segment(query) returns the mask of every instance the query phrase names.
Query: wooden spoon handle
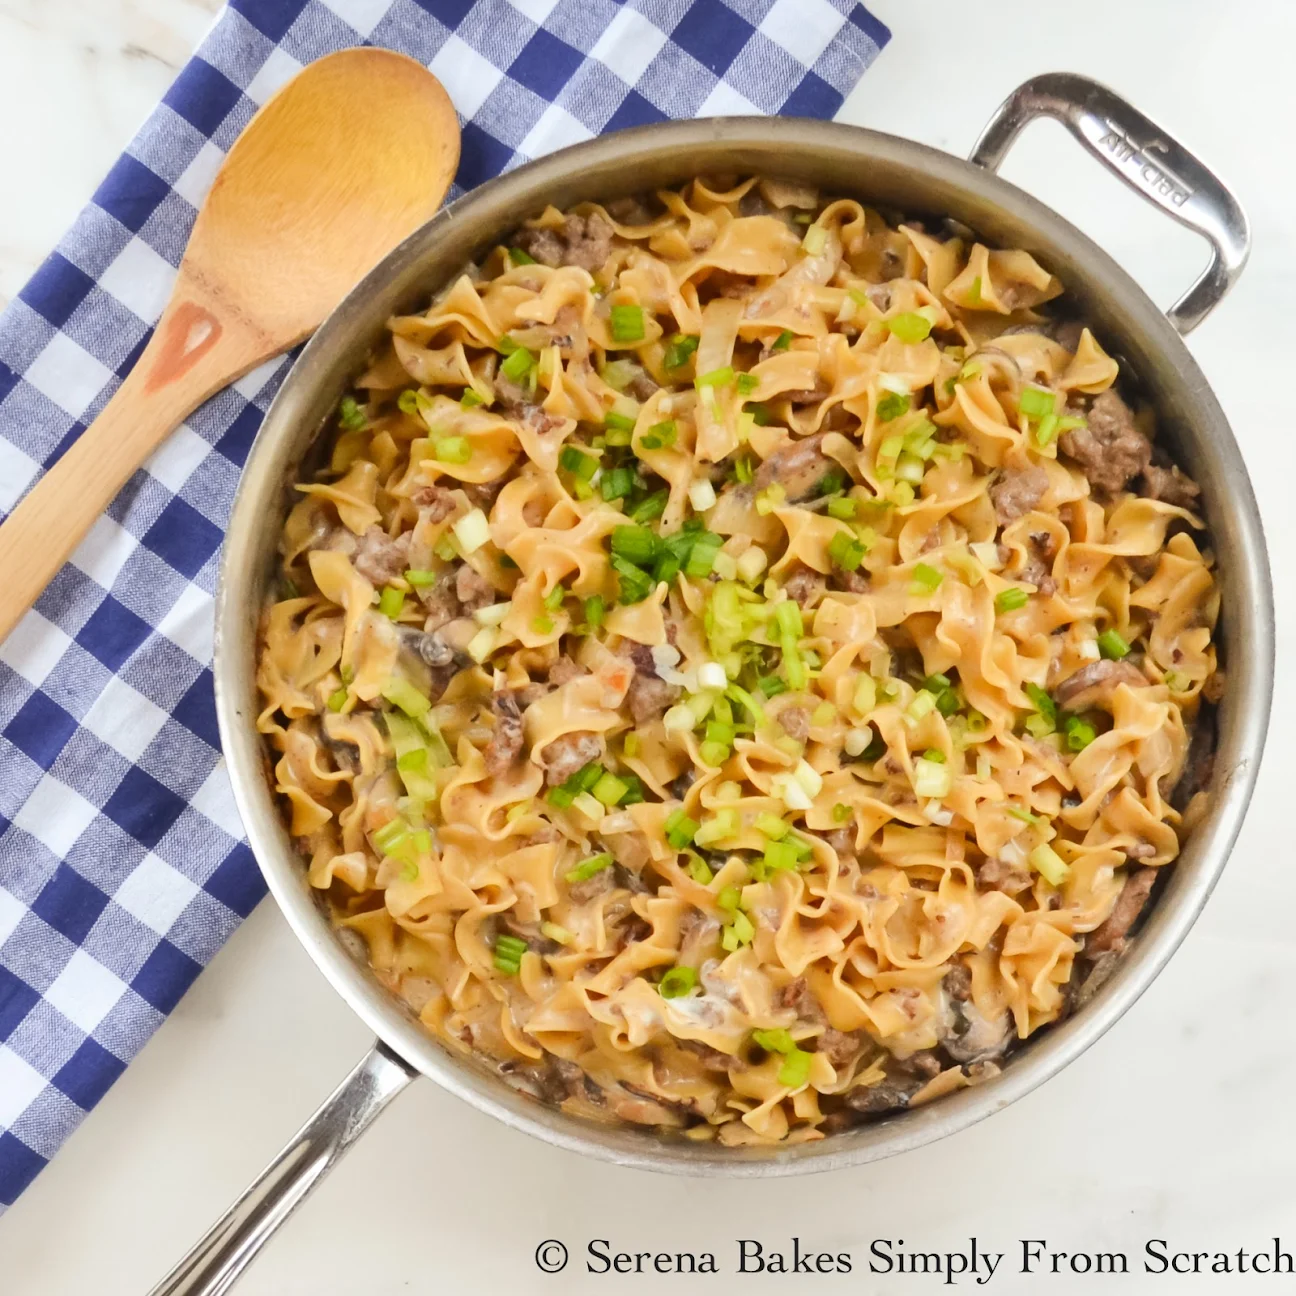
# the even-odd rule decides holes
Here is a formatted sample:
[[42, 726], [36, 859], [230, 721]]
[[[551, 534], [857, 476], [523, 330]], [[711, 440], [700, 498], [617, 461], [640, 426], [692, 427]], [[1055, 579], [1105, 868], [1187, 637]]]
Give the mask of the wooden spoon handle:
[[61, 568], [85, 534], [127, 481], [182, 420], [208, 397], [279, 349], [251, 329], [242, 318], [223, 309], [205, 289], [182, 271], [172, 298], [135, 367], [92, 424], [27, 494], [0, 528], [0, 641], [4, 640]]

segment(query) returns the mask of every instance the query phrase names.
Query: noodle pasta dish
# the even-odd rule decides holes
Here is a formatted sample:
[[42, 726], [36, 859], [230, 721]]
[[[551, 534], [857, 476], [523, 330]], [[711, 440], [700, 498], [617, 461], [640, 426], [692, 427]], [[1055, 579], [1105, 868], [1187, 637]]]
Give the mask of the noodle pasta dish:
[[990, 248], [950, 221], [916, 221], [775, 179], [710, 179], [637, 197], [542, 212], [480, 258], [419, 313], [395, 317], [292, 487], [277, 586], [261, 622], [258, 675], [273, 782], [314, 887], [344, 939], [438, 1039], [568, 1113], [735, 1145], [809, 1141], [993, 1077], [1017, 1045], [1079, 1007], [1117, 963], [1151, 895], [1204, 806], [1222, 678], [1212, 638], [1220, 601], [1196, 486], [1157, 443], [1154, 412], [1084, 322], [1067, 313], [1059, 281], [1025, 251]]

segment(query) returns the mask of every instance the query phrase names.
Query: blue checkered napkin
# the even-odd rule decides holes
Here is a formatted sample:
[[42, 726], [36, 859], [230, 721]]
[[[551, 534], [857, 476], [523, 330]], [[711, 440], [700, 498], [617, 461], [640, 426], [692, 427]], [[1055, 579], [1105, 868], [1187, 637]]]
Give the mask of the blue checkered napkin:
[[[249, 375], [199, 409], [132, 480], [0, 652], [0, 1211], [13, 1201], [106, 1090], [265, 890], [235, 813], [218, 748], [210, 675], [212, 603], [219, 546], [240, 467], [288, 362], [278, 360]], [[364, 41], [404, 51], [431, 67], [451, 94], [464, 127], [457, 193], [539, 154], [605, 131], [669, 118], [741, 113], [831, 116], [890, 33], [852, 0], [270, 0], [234, 0], [64, 240], [0, 318], [0, 515], [90, 423], [137, 358], [166, 298], [195, 214], [227, 149], [261, 102], [306, 62]]]

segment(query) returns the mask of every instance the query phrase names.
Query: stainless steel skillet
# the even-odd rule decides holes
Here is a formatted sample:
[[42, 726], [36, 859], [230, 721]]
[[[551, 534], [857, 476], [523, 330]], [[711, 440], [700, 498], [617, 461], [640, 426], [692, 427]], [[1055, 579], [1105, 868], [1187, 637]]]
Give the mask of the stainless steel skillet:
[[[688, 1174], [764, 1177], [831, 1169], [877, 1160], [954, 1133], [1008, 1105], [1059, 1071], [1106, 1031], [1149, 985], [1189, 930], [1224, 867], [1251, 793], [1268, 723], [1274, 660], [1273, 608], [1267, 558], [1254, 498], [1233, 433], [1182, 338], [1217, 305], [1240, 273], [1249, 249], [1249, 229], [1238, 202], [1220, 180], [1162, 129], [1106, 88], [1072, 74], [1048, 74], [1024, 84], [1001, 106], [966, 162], [913, 142], [849, 126], [796, 119], [741, 118], [668, 123], [603, 137], [540, 160], [475, 190], [408, 239], [361, 283], [315, 335], [276, 398], [247, 463], [227, 536], [218, 606], [215, 673], [220, 730], [235, 794], [255, 854], [286, 919], [321, 969], [379, 1041], [266, 1172], [154, 1293], [223, 1293], [268, 1237], [393, 1097], [420, 1073], [505, 1123], [557, 1145], [629, 1166]], [[586, 1123], [518, 1094], [495, 1075], [445, 1052], [339, 942], [313, 894], [275, 803], [254, 721], [256, 627], [286, 506], [285, 484], [391, 315], [424, 300], [472, 257], [549, 202], [562, 207], [716, 172], [780, 174], [889, 209], [954, 217], [993, 244], [1025, 248], [1062, 279], [1073, 301], [1155, 402], [1170, 449], [1200, 483], [1217, 553], [1223, 598], [1221, 648], [1227, 672], [1210, 809], [1190, 839], [1161, 899], [1117, 972], [1080, 1013], [1028, 1042], [995, 1080], [825, 1141], [779, 1149], [731, 1149], [669, 1141], [642, 1131]], [[1019, 130], [1037, 116], [1053, 116], [1129, 187], [1210, 242], [1208, 269], [1169, 312], [1164, 314], [1104, 252], [1060, 216], [994, 174]]]

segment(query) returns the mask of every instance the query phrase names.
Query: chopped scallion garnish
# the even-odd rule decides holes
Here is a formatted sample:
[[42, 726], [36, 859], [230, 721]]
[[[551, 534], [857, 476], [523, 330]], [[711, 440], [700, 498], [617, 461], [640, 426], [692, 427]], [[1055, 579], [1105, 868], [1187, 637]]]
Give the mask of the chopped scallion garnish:
[[668, 970], [662, 977], [658, 985], [659, 992], [662, 998], [671, 999], [685, 996], [695, 988], [698, 982], [698, 973], [693, 967], [678, 965]]
[[636, 304], [621, 304], [612, 306], [610, 310], [610, 330], [613, 340], [619, 342], [635, 342], [643, 340], [645, 333], [644, 313], [642, 307]]
[[883, 321], [887, 328], [902, 342], [908, 344], [916, 344], [929, 337], [932, 329], [931, 322], [924, 316], [916, 312], [905, 312]]
[[693, 355], [697, 349], [700, 339], [697, 335], [676, 334], [670, 340], [665, 350], [663, 362], [666, 369], [676, 369], [682, 367]]
[[1130, 645], [1115, 629], [1108, 629], [1097, 636], [1097, 644], [1102, 657], [1111, 660], [1119, 660], [1125, 657], [1132, 650]]

